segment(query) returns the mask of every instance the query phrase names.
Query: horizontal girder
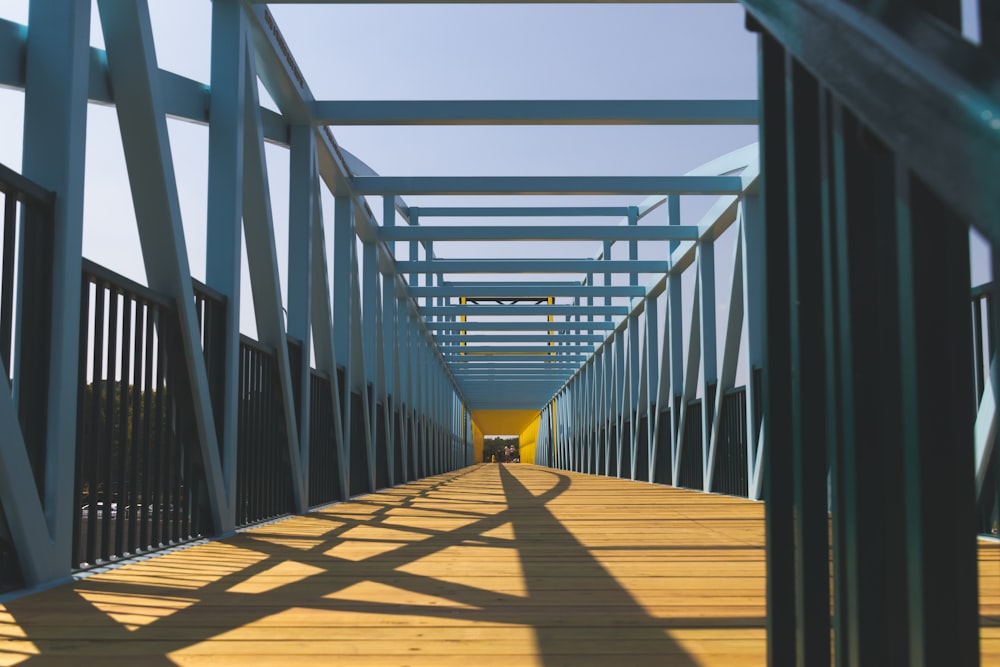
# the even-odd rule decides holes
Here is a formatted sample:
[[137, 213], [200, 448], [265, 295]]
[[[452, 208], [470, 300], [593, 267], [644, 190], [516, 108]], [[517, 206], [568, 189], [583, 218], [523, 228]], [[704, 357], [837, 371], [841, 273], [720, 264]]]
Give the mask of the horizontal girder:
[[354, 195], [491, 195], [496, 194], [519, 195], [570, 195], [675, 194], [708, 195], [739, 194], [743, 189], [742, 178], [734, 176], [543, 176], [430, 177], [357, 176], [351, 180], [351, 189]]
[[[558, 297], [641, 297], [646, 295], [646, 288], [642, 286], [631, 286], [575, 285], [553, 286], [520, 285], [516, 284], [502, 284], [464, 287], [460, 286], [428, 286], [408, 287], [409, 294], [413, 297], [464, 297], [495, 298]], [[600, 269], [593, 273], [602, 273]]]
[[616, 326], [614, 322], [591, 322], [587, 321], [577, 322], [549, 322], [527, 321], [506, 321], [492, 322], [426, 322], [427, 328], [433, 330], [466, 331], [553, 331], [614, 330]]
[[663, 273], [669, 270], [670, 263], [666, 261], [646, 260], [597, 260], [589, 259], [484, 259], [462, 260], [443, 259], [396, 262], [396, 270], [400, 273], [444, 274], [449, 273], [639, 273]]
[[698, 240], [700, 230], [695, 226], [672, 225], [668, 226], [583, 225], [565, 226], [422, 226], [379, 227], [378, 234], [380, 239], [386, 241], [533, 241], [566, 240], [663, 241]]
[[541, 315], [566, 316], [605, 315], [628, 315], [629, 309], [625, 306], [588, 306], [539, 304], [537, 305], [466, 305], [444, 306], [429, 306], [420, 308], [420, 313], [425, 316], [469, 316], [480, 315], [484, 316]]
[[308, 104], [315, 123], [324, 125], [347, 126], [395, 125], [399, 126], [432, 125], [466, 126], [475, 125], [750, 125], [758, 123], [758, 102], [753, 100], [485, 100], [353, 101], [316, 101]]

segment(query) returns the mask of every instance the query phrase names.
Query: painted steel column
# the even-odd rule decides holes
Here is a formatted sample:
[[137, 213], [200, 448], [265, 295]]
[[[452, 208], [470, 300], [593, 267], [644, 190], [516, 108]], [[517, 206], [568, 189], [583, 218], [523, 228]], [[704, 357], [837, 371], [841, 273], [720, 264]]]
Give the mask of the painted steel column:
[[328, 269], [325, 236], [319, 193], [318, 175], [313, 176], [317, 182], [314, 188], [315, 192], [312, 251], [313, 255], [312, 304], [312, 333], [317, 369], [325, 374], [330, 379], [334, 437], [336, 446], [337, 465], [341, 475], [339, 499], [344, 499], [349, 495], [346, 483], [345, 434], [342, 396], [337, 377], [336, 351], [334, 347], [334, 321], [331, 310], [330, 287], [330, 273]]
[[[332, 279], [333, 289], [333, 341], [337, 365], [343, 368], [344, 386], [341, 409], [343, 433], [342, 472], [345, 497], [351, 497], [352, 419], [352, 328], [351, 323], [353, 319], [352, 296], [354, 279], [353, 262], [355, 251], [354, 204], [350, 197], [339, 196], [335, 198], [334, 217], [334, 238]], [[335, 376], [332, 381], [338, 381]]]
[[784, 135], [787, 121], [784, 86], [784, 51], [773, 38], [766, 34], [761, 36], [759, 61], [762, 108], [761, 141], [761, 171], [763, 175], [765, 280], [764, 301], [766, 354], [763, 372], [765, 421], [768, 429], [768, 446], [764, 453], [764, 498], [767, 508], [765, 526], [767, 550], [768, 664], [773, 667], [795, 664], [797, 660], [794, 575], [795, 567], [792, 521], [791, 413], [789, 340], [790, 320], [788, 289], [788, 269], [789, 246], [787, 226], [788, 177], [786, 160], [787, 147]]
[[6, 388], [0, 398], [4, 436], [0, 445], [0, 497], [25, 581], [30, 586], [69, 576], [72, 547], [75, 467], [79, 355], [80, 300], [85, 154], [89, 68], [90, 4], [61, 0], [33, 0], [29, 4], [29, 37], [26, 51], [22, 169], [25, 176], [56, 194], [53, 220], [52, 289], [49, 350], [48, 395], [44, 408], [45, 437], [36, 445], [45, 449], [44, 491], [37, 488], [25, 448], [15, 406]]
[[660, 425], [661, 388], [658, 356], [660, 351], [658, 302], [656, 297], [647, 297], [645, 306], [646, 322], [646, 390], [646, 408], [653, 413], [647, 416], [648, 460], [648, 479], [643, 481], [654, 482], [657, 458], [661, 454], [658, 450], [657, 441]]
[[375, 241], [362, 240], [362, 274], [360, 279], [361, 295], [361, 341], [364, 371], [363, 376], [363, 391], [368, 409], [366, 416], [366, 426], [369, 437], [367, 442], [369, 481], [371, 492], [377, 489], [377, 465], [378, 455], [377, 430], [379, 382], [377, 368], [377, 350], [380, 334], [377, 320], [379, 284], [379, 272]]
[[281, 294], [270, 194], [257, 89], [257, 78], [252, 47], [248, 44], [246, 53], [247, 61], [245, 72], [246, 99], [244, 126], [245, 136], [244, 159], [243, 220], [246, 234], [245, 241], [257, 329], [259, 341], [274, 350], [277, 364], [277, 376], [285, 426], [289, 465], [296, 511], [303, 512], [308, 505], [302, 473], [298, 435], [298, 417], [295, 410], [289, 357]]
[[[672, 270], [667, 277], [667, 306], [665, 316], [665, 330], [664, 349], [661, 362], [662, 380], [669, 388], [667, 399], [670, 410], [671, 485], [677, 486], [679, 479], [679, 467], [682, 433], [681, 413], [687, 410], [684, 401], [683, 312], [682, 279], [680, 274]], [[681, 225], [679, 196], [668, 196], [669, 223], [673, 225]], [[673, 241], [669, 243], [671, 256], [678, 246], [679, 242]]]
[[711, 404], [715, 396], [710, 387], [718, 382], [716, 309], [715, 269], [714, 240], [707, 236], [699, 240], [697, 265], [698, 295], [698, 313], [700, 333], [702, 392], [702, 408], [701, 412], [702, 426], [701, 433], [702, 489], [709, 489], [712, 471], [709, 467], [709, 443], [713, 421], [712, 417], [715, 406]]
[[291, 127], [288, 262], [288, 334], [302, 343], [297, 372], [299, 380], [298, 428], [300, 465], [305, 496], [309, 494], [311, 431], [310, 427], [311, 391], [311, 339], [313, 275], [312, 258], [313, 221], [315, 217], [314, 206], [319, 194], [314, 190], [318, 171], [315, 136], [312, 127], [299, 125]]
[[140, 241], [149, 287], [174, 299], [178, 320], [179, 348], [184, 356], [204, 469], [213, 523], [220, 532], [231, 530], [233, 513], [227, 499], [222, 474], [217, 436], [194, 303], [194, 296], [181, 219], [180, 208], [154, 49], [148, 8], [142, 0], [99, 0], [98, 4], [108, 57], [108, 64], [112, 87], [131, 93], [118, 99], [116, 108], [128, 170]]
[[[240, 325], [242, 216], [244, 178], [244, 153], [245, 139], [244, 120], [246, 101], [246, 67], [247, 19], [243, 5], [239, 0], [216, 0], [212, 6], [211, 101], [209, 111], [209, 154], [206, 253], [206, 285], [226, 297], [223, 349], [211, 351], [224, 357], [213, 364], [215, 373], [222, 373], [214, 379], [218, 395], [212, 396], [227, 504], [235, 513], [238, 436], [238, 388]], [[235, 527], [235, 516], [227, 518], [226, 531]]]
[[[970, 319], [968, 315], [968, 233], [965, 223], [926, 187], [897, 163], [896, 175], [900, 297], [900, 335], [903, 451], [902, 455], [908, 600], [909, 664], [927, 667], [944, 664], [977, 664], [980, 657], [974, 470], [972, 452], [974, 415], [969, 411], [965, 392], [973, 386]], [[930, 261], [941, 268], [934, 273], [925, 269]]]
[[[397, 364], [399, 339], [396, 319], [398, 310], [398, 304], [396, 294], [396, 274], [389, 273], [382, 277], [382, 331], [385, 397], [386, 432], [387, 463], [389, 486], [396, 485], [400, 480], [395, 480], [396, 439], [399, 435], [395, 427], [395, 412], [400, 408]], [[383, 227], [394, 227], [396, 222], [395, 197], [383, 197]], [[395, 241], [386, 244], [391, 255], [395, 256]]]
[[802, 666], [830, 663], [830, 590], [828, 498], [827, 489], [827, 428], [826, 335], [833, 324], [825, 320], [824, 300], [815, 297], [824, 292], [824, 245], [823, 226], [815, 224], [822, 216], [821, 148], [820, 91], [814, 79], [797, 64], [787, 63], [785, 76], [786, 130], [788, 246], [788, 292], [790, 320], [791, 448], [793, 479], [793, 516], [796, 550], [796, 628], [797, 662]]
[[[749, 483], [749, 498], [759, 500], [762, 495], [762, 450], [765, 445], [763, 435], [763, 419], [758, 426], [757, 414], [762, 413], [763, 396], [755, 378], [763, 366], [764, 344], [763, 331], [765, 314], [763, 304], [764, 263], [763, 214], [760, 192], [755, 191], [745, 194], [742, 205], [743, 222], [740, 228], [744, 250], [743, 274], [743, 298], [745, 307], [744, 332], [747, 341], [748, 363], [746, 424], [747, 428], [747, 471]], [[827, 300], [832, 304], [832, 296]]]

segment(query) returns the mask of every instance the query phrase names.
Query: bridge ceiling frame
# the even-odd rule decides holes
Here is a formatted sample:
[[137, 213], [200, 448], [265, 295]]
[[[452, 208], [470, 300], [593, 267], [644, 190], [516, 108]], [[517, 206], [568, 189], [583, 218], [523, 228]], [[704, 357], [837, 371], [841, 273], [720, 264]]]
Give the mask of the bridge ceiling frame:
[[[97, 2], [107, 49], [90, 48], [84, 27], [90, 14], [56, 12], [57, 0], [32, 0], [32, 29], [0, 19], [0, 85], [24, 89], [28, 108], [38, 99], [65, 99], [66, 105], [33, 118], [67, 129], [58, 147], [29, 116], [25, 132], [25, 176], [58, 193], [60, 290], [52, 305], [54, 321], [64, 324], [52, 357], [66, 373], [52, 372], [49, 437], [72, 444], [64, 425], [76, 423], [79, 303], [82, 177], [87, 103], [114, 105], [121, 131], [148, 285], [177, 305], [187, 385], [180, 390], [191, 397], [212, 522], [219, 535], [234, 530], [237, 508], [239, 326], [242, 241], [246, 244], [250, 289], [261, 344], [275, 352], [278, 393], [296, 512], [307, 508], [310, 470], [310, 363], [333, 383], [330, 397], [341, 489], [377, 488], [379, 456], [387, 457], [388, 484], [472, 463], [471, 410], [481, 407], [548, 410], [580, 389], [596, 396], [593, 418], [625, 420], [637, 410], [652, 359], [665, 354], [642, 314], [690, 267], [710, 281], [712, 242], [731, 222], [756, 183], [754, 147], [680, 176], [382, 177], [338, 145], [326, 122], [355, 124], [708, 125], [757, 123], [754, 100], [555, 101], [333, 103], [315, 100], [272, 14], [259, 3], [231, 0], [213, 1], [211, 81], [207, 85], [158, 68], [147, 0]], [[218, 397], [205, 362], [166, 123], [168, 116], [209, 126], [209, 167], [206, 287], [225, 298], [224, 351]], [[24, 475], [0, 477], [0, 499], [34, 584], [68, 575], [71, 503], [64, 497], [75, 457], [53, 441], [49, 444], [50, 491], [36, 503], [24, 491]], [[589, 256], [541, 260], [514, 258], [484, 262], [439, 257], [434, 250], [454, 242], [593, 242], [600, 250]], [[283, 303], [264, 143], [287, 147], [290, 158], [288, 297]], [[408, 206], [402, 196], [452, 196], [473, 194], [553, 194], [578, 197], [580, 206]], [[422, 225], [433, 218], [487, 218], [567, 218], [569, 225]], [[697, 224], [680, 224], [679, 196], [718, 195], [720, 202]], [[587, 205], [583, 199], [611, 194], [648, 197], [630, 206]], [[24, 462], [16, 439], [0, 448], [5, 470], [22, 470]], [[582, 380], [599, 363], [609, 379], [599, 394]], [[715, 347], [708, 323], [700, 323], [693, 346]], [[280, 111], [262, 108], [256, 92], [260, 80]], [[10, 427], [15, 399], [0, 397], [0, 416]], [[646, 217], [661, 207], [669, 209], [669, 224], [647, 224]], [[639, 259], [639, 244], [658, 244], [658, 260]], [[692, 373], [715, 372], [701, 361], [681, 377], [692, 388]], [[611, 256], [616, 243], [627, 245], [627, 260]], [[704, 295], [697, 311], [707, 318], [713, 303]], [[323, 211], [323, 188], [333, 195], [333, 211]], [[408, 243], [408, 259], [396, 259], [396, 243]], [[614, 224], [583, 225], [589, 218], [610, 218]], [[379, 451], [381, 437], [403, 445]], [[61, 63], [63, 74], [53, 77], [50, 63]], [[293, 358], [290, 344], [311, 352]], [[550, 281], [537, 276], [559, 273], [567, 279]], [[332, 236], [332, 263], [323, 250]], [[366, 465], [351, 466], [361, 451]], [[553, 435], [554, 452], [566, 445]]]

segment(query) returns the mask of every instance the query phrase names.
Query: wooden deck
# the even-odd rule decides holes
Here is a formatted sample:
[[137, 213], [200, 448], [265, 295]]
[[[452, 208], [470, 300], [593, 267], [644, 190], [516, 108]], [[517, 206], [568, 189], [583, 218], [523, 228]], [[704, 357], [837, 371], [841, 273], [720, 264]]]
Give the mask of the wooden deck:
[[[0, 605], [0, 665], [375, 665], [507, 667], [526, 665], [762, 665], [765, 661], [765, 605], [763, 505], [736, 499], [533, 467], [486, 465], [417, 482], [241, 533], [231, 539], [199, 545], [108, 571], [71, 584]], [[981, 554], [984, 664], [1000, 664], [1000, 544], [984, 545]]]

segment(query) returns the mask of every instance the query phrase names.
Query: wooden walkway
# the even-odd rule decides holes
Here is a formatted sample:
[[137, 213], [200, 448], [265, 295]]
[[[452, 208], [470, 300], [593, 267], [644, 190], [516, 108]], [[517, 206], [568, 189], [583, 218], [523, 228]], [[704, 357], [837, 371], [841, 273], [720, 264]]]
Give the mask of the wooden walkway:
[[[114, 569], [65, 586], [0, 605], [0, 665], [387, 665], [427, 666], [614, 665], [761, 665], [765, 663], [765, 603], [763, 505], [736, 499], [527, 466], [483, 465], [413, 483], [251, 530], [222, 541], [203, 544]], [[985, 544], [981, 553], [984, 664], [1000, 664], [1000, 548]]]

